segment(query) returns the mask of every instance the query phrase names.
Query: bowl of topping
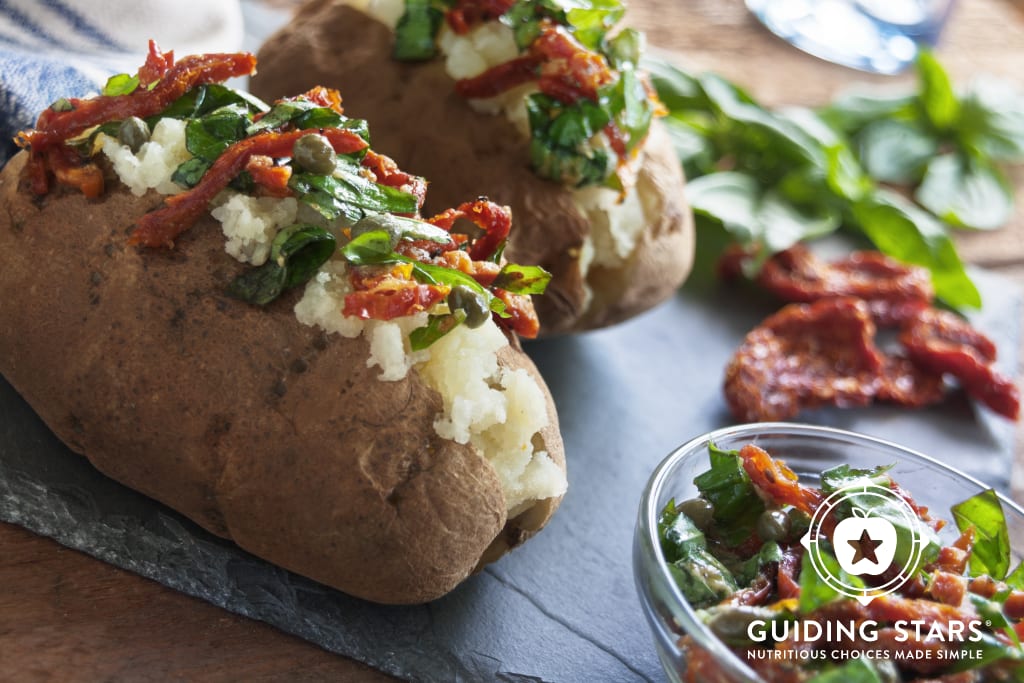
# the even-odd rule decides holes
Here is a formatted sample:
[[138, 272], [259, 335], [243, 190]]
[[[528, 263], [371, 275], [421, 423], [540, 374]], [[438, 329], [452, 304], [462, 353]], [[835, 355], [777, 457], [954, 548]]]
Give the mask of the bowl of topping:
[[725, 428], [693, 439], [673, 452], [656, 468], [641, 499], [634, 545], [635, 583], [663, 665], [670, 680], [703, 683], [777, 682], [852, 683], [1024, 681], [1024, 510], [988, 486], [930, 457], [882, 440], [831, 428], [783, 423], [762, 423]]

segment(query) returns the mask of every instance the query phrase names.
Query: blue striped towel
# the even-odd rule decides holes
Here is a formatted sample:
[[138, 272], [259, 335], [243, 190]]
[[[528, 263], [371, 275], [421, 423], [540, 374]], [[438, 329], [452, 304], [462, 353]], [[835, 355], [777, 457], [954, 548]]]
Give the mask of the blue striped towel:
[[177, 55], [238, 50], [243, 43], [243, 25], [240, 0], [0, 0], [0, 165], [18, 150], [11, 140], [16, 132], [32, 126], [42, 110], [61, 97], [80, 97], [99, 91], [109, 76], [116, 73], [134, 73], [143, 62], [149, 38], [155, 39], [164, 50], [173, 49]]

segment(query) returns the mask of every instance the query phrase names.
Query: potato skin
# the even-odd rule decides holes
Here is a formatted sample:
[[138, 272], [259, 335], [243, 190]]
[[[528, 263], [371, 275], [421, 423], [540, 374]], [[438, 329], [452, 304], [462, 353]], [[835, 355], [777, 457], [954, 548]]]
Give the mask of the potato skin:
[[608, 326], [632, 317], [668, 298], [687, 276], [692, 265], [694, 242], [693, 218], [684, 198], [684, 183], [681, 167], [666, 133], [656, 121], [646, 146], [646, 158], [637, 178], [651, 219], [631, 258], [620, 269], [593, 268], [586, 279], [594, 294], [593, 305], [585, 309], [585, 291], [579, 271], [579, 252], [591, 228], [564, 186], [538, 177], [530, 170], [528, 144], [504, 117], [477, 113], [456, 93], [440, 58], [426, 63], [401, 63], [390, 58], [393, 36], [389, 27], [338, 0], [311, 0], [299, 10], [292, 22], [269, 39], [259, 50], [257, 75], [251, 81], [252, 92], [269, 101], [319, 85], [340, 89], [347, 115], [370, 120], [374, 148], [401, 161], [404, 169], [430, 179], [425, 216], [481, 194], [511, 207], [515, 225], [505, 254], [511, 262], [542, 265], [555, 275], [545, 295], [535, 300], [544, 336]]
[[[298, 323], [292, 311], [297, 291], [261, 310], [225, 296], [225, 288], [241, 266], [225, 253], [220, 226], [208, 216], [186, 233], [173, 250], [136, 250], [125, 245], [133, 220], [162, 201], [155, 193], [137, 199], [112, 180], [105, 197], [89, 201], [76, 192], [58, 189], [42, 199], [33, 197], [22, 179], [26, 156], [21, 152], [0, 172], [0, 316], [0, 370], [62, 440], [109, 476], [171, 506], [213, 532], [270, 561], [356, 596], [384, 603], [418, 603], [443, 595], [474, 571], [485, 552], [490, 558], [528, 537], [546, 521], [558, 501], [543, 501], [516, 520], [506, 520], [505, 502], [493, 467], [470, 448], [437, 437], [432, 425], [442, 399], [413, 373], [400, 382], [381, 382], [366, 364], [368, 345], [362, 338], [348, 340]], [[556, 416], [548, 395], [550, 426], [541, 434], [549, 453], [564, 467]], [[516, 347], [502, 353], [503, 364], [528, 368], [547, 392], [530, 360]]]

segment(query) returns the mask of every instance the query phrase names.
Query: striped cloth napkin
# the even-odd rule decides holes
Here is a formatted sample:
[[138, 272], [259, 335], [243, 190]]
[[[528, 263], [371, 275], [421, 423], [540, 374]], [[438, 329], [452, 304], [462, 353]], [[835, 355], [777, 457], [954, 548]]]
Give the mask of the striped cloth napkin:
[[11, 140], [16, 132], [33, 125], [40, 111], [61, 97], [80, 97], [99, 91], [110, 75], [118, 73], [134, 73], [143, 62], [149, 39], [155, 39], [165, 50], [173, 49], [177, 55], [238, 50], [243, 43], [243, 18], [239, 0], [0, 0], [0, 165], [18, 150]]

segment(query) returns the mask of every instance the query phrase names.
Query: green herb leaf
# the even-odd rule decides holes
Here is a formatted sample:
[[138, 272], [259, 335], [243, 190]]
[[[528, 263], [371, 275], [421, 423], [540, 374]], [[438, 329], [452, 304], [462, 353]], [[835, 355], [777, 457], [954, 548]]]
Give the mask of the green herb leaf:
[[515, 264], [508, 264], [503, 267], [494, 280], [493, 286], [517, 294], [531, 295], [536, 294], [543, 294], [552, 277], [551, 273], [539, 266], [526, 266]]
[[[360, 174], [357, 166], [353, 164], [339, 163], [334, 175], [328, 176], [306, 173], [293, 173], [289, 181], [289, 186], [299, 198], [330, 221], [340, 217], [353, 224], [368, 213], [417, 213], [418, 203], [414, 195], [369, 180]], [[345, 157], [339, 157], [340, 162]]]
[[756, 554], [732, 569], [733, 574], [737, 581], [738, 585], [747, 586], [754, 580], [762, 568], [769, 564], [782, 561], [783, 553], [778, 543], [771, 541], [763, 544]]
[[535, 93], [527, 97], [527, 109], [531, 131], [531, 166], [538, 175], [565, 184], [578, 187], [603, 183], [614, 168], [614, 163], [605, 151], [588, 149], [587, 142], [611, 120], [608, 112], [602, 107], [588, 100], [581, 100], [571, 105], [565, 105], [543, 94]]
[[[1019, 662], [1024, 661], [1024, 653], [1021, 648], [1004, 642], [990, 633], [982, 631], [982, 637], [978, 642], [966, 642], [961, 649], [972, 652], [972, 656], [961, 658], [949, 668], [949, 672], [953, 673], [983, 668], [993, 663], [1002, 661]], [[1024, 671], [1024, 666], [1018, 665], [1015, 669], [1014, 677], [1008, 680], [1019, 682]], [[975, 658], [977, 651], [981, 653], [980, 659]]]
[[764, 509], [764, 504], [757, 495], [749, 478], [744, 469], [737, 451], [725, 451], [710, 443], [708, 448], [711, 468], [694, 479], [695, 484], [703, 497], [713, 504], [714, 510], [714, 535], [722, 540], [729, 546], [734, 546], [752, 535], [758, 517]]
[[160, 118], [173, 118], [184, 119], [200, 117], [223, 107], [234, 104], [243, 104], [251, 113], [269, 111], [269, 106], [261, 100], [248, 93], [230, 88], [221, 84], [205, 84], [191, 90], [180, 97], [158, 116], [146, 120], [151, 125]]
[[[824, 581], [819, 575], [812, 562], [810, 553], [804, 553], [802, 561], [799, 580], [800, 590], [798, 609], [801, 614], [809, 614], [838, 598], [844, 597]], [[858, 589], [864, 587], [864, 583], [859, 577], [848, 574], [841, 568], [838, 561], [828, 549], [821, 545], [818, 556], [823, 563], [828, 574], [836, 578], [848, 587]]]
[[1004, 578], [1004, 581], [1012, 588], [1018, 590], [1024, 590], [1024, 560], [1018, 564], [1017, 567]]
[[202, 158], [194, 157], [179, 165], [172, 174], [171, 180], [182, 187], [189, 188], [193, 187], [198, 184], [202, 177], [212, 164], [212, 162]]
[[102, 90], [102, 95], [107, 96], [118, 96], [132, 94], [138, 87], [140, 82], [138, 76], [123, 73], [110, 76]]
[[435, 38], [444, 16], [442, 11], [435, 7], [432, 0], [405, 0], [405, 11], [398, 21], [395, 30], [395, 40], [392, 55], [398, 61], [418, 61], [430, 59], [436, 54]]
[[639, 66], [644, 43], [644, 35], [632, 28], [625, 28], [612, 38], [606, 41], [604, 52], [611, 66], [616, 69], [621, 70], [625, 68], [634, 68]]
[[456, 310], [452, 313], [440, 315], [430, 315], [426, 326], [415, 329], [409, 335], [411, 350], [416, 352], [427, 348], [464, 322], [467, 316], [466, 312], [462, 310]]
[[322, 228], [306, 224], [296, 224], [280, 231], [273, 241], [269, 258], [263, 265], [248, 271], [237, 277], [229, 286], [229, 293], [249, 303], [260, 305], [266, 305], [278, 297], [283, 291], [304, 283], [313, 276], [334, 252], [336, 243], [334, 236]]
[[861, 485], [871, 485], [887, 487], [891, 482], [891, 478], [888, 474], [893, 465], [881, 466], [871, 469], [859, 469], [843, 464], [824, 471], [821, 476], [822, 490], [827, 496], [841, 489]]
[[920, 182], [925, 168], [931, 158], [935, 156], [938, 150], [938, 141], [911, 123], [897, 120], [885, 119], [868, 123], [857, 137], [860, 157], [867, 172], [877, 181], [900, 184], [915, 184]]
[[354, 265], [375, 265], [401, 262], [401, 257], [393, 251], [392, 237], [387, 231], [379, 230], [377, 231], [370, 231], [357, 236], [341, 248], [341, 254], [348, 262]]
[[946, 132], [952, 129], [956, 123], [960, 112], [960, 104], [953, 90], [948, 74], [929, 49], [920, 49], [916, 62], [917, 71], [921, 84], [920, 100], [926, 118], [938, 132]]
[[684, 550], [680, 559], [668, 565], [670, 573], [686, 599], [696, 609], [713, 605], [733, 594], [738, 588], [734, 578], [724, 564], [705, 549], [692, 545]]
[[671, 563], [681, 559], [690, 548], [706, 548], [706, 540], [704, 534], [699, 530], [688, 516], [677, 509], [674, 500], [670, 500], [663, 511], [658, 522], [659, 535], [661, 548], [666, 560]]
[[961, 110], [957, 130], [960, 141], [970, 152], [993, 161], [1017, 163], [1024, 162], [1024, 94], [1011, 84], [991, 78], [982, 78], [976, 80], [961, 100]]
[[866, 199], [853, 205], [852, 212], [861, 231], [883, 252], [903, 262], [922, 266], [930, 270], [937, 296], [954, 308], [981, 308], [981, 298], [977, 289], [966, 273], [952, 241], [934, 217], [919, 209], [894, 193], [878, 191]]
[[908, 120], [914, 118], [916, 98], [912, 95], [902, 94], [871, 94], [850, 92], [841, 95], [818, 113], [830, 126], [851, 137], [870, 124], [882, 120]]
[[1008, 529], [1002, 506], [995, 491], [990, 489], [970, 498], [952, 507], [952, 513], [961, 533], [972, 527], [975, 532], [975, 539], [970, 559], [970, 566], [972, 575], [986, 574], [997, 580], [1002, 580], [1007, 574], [1010, 564], [1010, 546]]
[[916, 194], [916, 199], [926, 208], [951, 225], [957, 227], [989, 230], [998, 228], [1005, 224], [1012, 215], [1014, 202], [1012, 190], [1007, 180], [995, 166], [976, 160], [969, 160], [953, 154], [946, 154], [934, 158], [929, 165], [923, 181]]

